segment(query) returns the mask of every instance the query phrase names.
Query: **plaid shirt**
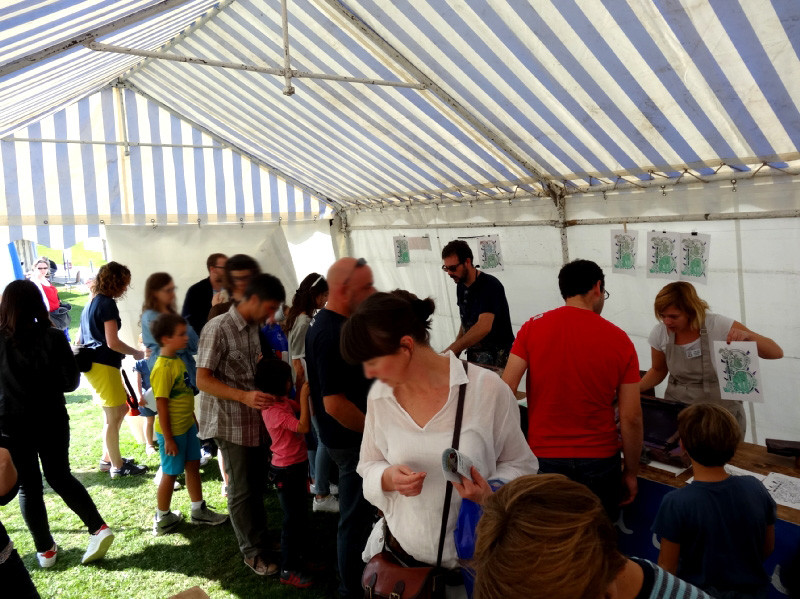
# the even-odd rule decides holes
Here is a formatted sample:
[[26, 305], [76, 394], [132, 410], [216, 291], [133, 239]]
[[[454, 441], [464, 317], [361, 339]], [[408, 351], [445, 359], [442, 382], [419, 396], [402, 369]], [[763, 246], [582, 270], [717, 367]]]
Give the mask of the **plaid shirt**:
[[[257, 325], [247, 323], [233, 305], [228, 312], [209, 321], [202, 330], [197, 357], [197, 367], [210, 369], [214, 377], [232, 388], [247, 391], [255, 390], [254, 377], [257, 358], [261, 351]], [[201, 390], [197, 416], [200, 429], [199, 437], [204, 438], [220, 438], [238, 445], [253, 447], [259, 445], [266, 440], [266, 431], [260, 411], [237, 401], [218, 398]]]

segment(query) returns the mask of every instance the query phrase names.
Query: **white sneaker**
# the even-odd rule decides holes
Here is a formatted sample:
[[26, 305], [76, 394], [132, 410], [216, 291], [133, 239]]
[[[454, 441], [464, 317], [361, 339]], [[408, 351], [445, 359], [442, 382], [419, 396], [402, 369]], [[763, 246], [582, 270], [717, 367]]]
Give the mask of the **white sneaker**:
[[[333, 495], [338, 495], [339, 490], [337, 484], [329, 484], [329, 493]], [[309, 486], [309, 493], [313, 495], [317, 495], [318, 491], [317, 487], [315, 483], [311, 483]]]
[[[154, 477], [153, 481], [156, 486], [159, 486], [163, 475], [163, 471], [160, 466]], [[173, 490], [178, 490], [182, 488], [181, 483], [176, 479], [174, 482]]]
[[201, 456], [199, 464], [200, 467], [204, 467], [211, 459], [213, 457], [211, 453], [206, 450], [201, 448]]
[[321, 499], [314, 498], [313, 503], [313, 512], [324, 512], [339, 513], [339, 500], [332, 494], [331, 494]]
[[114, 534], [108, 526], [104, 525], [96, 534], [90, 535], [89, 543], [86, 551], [81, 561], [82, 564], [86, 564], [104, 557], [114, 539]]
[[52, 566], [56, 563], [58, 552], [58, 547], [55, 543], [51, 549], [44, 552], [37, 552], [37, 558], [41, 568], [48, 568]]

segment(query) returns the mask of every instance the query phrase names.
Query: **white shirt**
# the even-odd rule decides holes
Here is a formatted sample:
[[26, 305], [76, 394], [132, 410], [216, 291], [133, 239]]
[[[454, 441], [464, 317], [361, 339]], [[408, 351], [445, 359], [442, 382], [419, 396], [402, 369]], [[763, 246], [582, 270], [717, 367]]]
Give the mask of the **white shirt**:
[[[442, 452], [451, 446], [460, 384], [467, 380], [462, 364], [451, 351], [447, 353], [450, 359], [450, 394], [444, 406], [424, 427], [419, 427], [395, 399], [392, 389], [377, 380], [370, 390], [358, 471], [363, 479], [363, 492], [366, 499], [383, 511], [389, 528], [404, 550], [420, 561], [434, 565], [436, 561], [445, 490], [441, 461]], [[538, 471], [538, 461], [531, 451], [521, 431], [518, 404], [508, 386], [494, 373], [474, 365], [469, 366], [469, 384], [466, 391], [459, 450], [469, 457], [485, 479], [500, 479], [506, 481]], [[412, 497], [382, 490], [381, 480], [384, 470], [390, 466], [404, 464], [414, 471], [427, 473], [420, 495]], [[453, 490], [442, 563], [445, 568], [456, 568], [458, 564], [453, 536], [461, 501], [459, 494]]]
[[[723, 341], [727, 339], [727, 336], [734, 322], [734, 319], [707, 311], [705, 317], [705, 327], [708, 332], [710, 341]], [[649, 343], [654, 349], [665, 352], [669, 339], [669, 334], [666, 326], [662, 323], [658, 323], [652, 330], [648, 338]], [[688, 350], [700, 350], [700, 338], [689, 343], [679, 346]]]

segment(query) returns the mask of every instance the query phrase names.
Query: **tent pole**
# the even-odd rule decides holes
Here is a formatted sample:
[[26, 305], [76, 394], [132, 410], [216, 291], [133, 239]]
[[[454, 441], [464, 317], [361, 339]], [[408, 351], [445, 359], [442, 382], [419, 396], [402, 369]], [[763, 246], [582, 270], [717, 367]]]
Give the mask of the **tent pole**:
[[292, 77], [290, 67], [289, 31], [288, 26], [288, 17], [287, 0], [281, 0], [281, 10], [283, 37], [284, 55], [284, 77], [285, 85], [282, 93], [287, 96], [293, 95], [296, 89], [292, 86], [291, 81]]
[[128, 182], [128, 170], [129, 160], [125, 159], [130, 156], [128, 140], [125, 106], [122, 87], [118, 86], [113, 86], [118, 106], [118, 126], [123, 140], [122, 151], [120, 155], [121, 188], [120, 192], [122, 208], [123, 221], [127, 221], [127, 217], [133, 213], [131, 207], [130, 194], [130, 190]]

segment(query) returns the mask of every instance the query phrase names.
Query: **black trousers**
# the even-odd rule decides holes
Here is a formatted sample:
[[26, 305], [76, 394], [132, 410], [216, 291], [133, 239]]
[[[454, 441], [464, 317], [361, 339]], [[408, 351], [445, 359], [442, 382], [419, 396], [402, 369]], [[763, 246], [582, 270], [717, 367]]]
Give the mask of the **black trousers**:
[[302, 557], [303, 543], [306, 538], [308, 506], [308, 462], [304, 461], [285, 467], [271, 467], [270, 478], [277, 486], [279, 499], [283, 513], [283, 522], [281, 538], [282, 570], [302, 570]]

